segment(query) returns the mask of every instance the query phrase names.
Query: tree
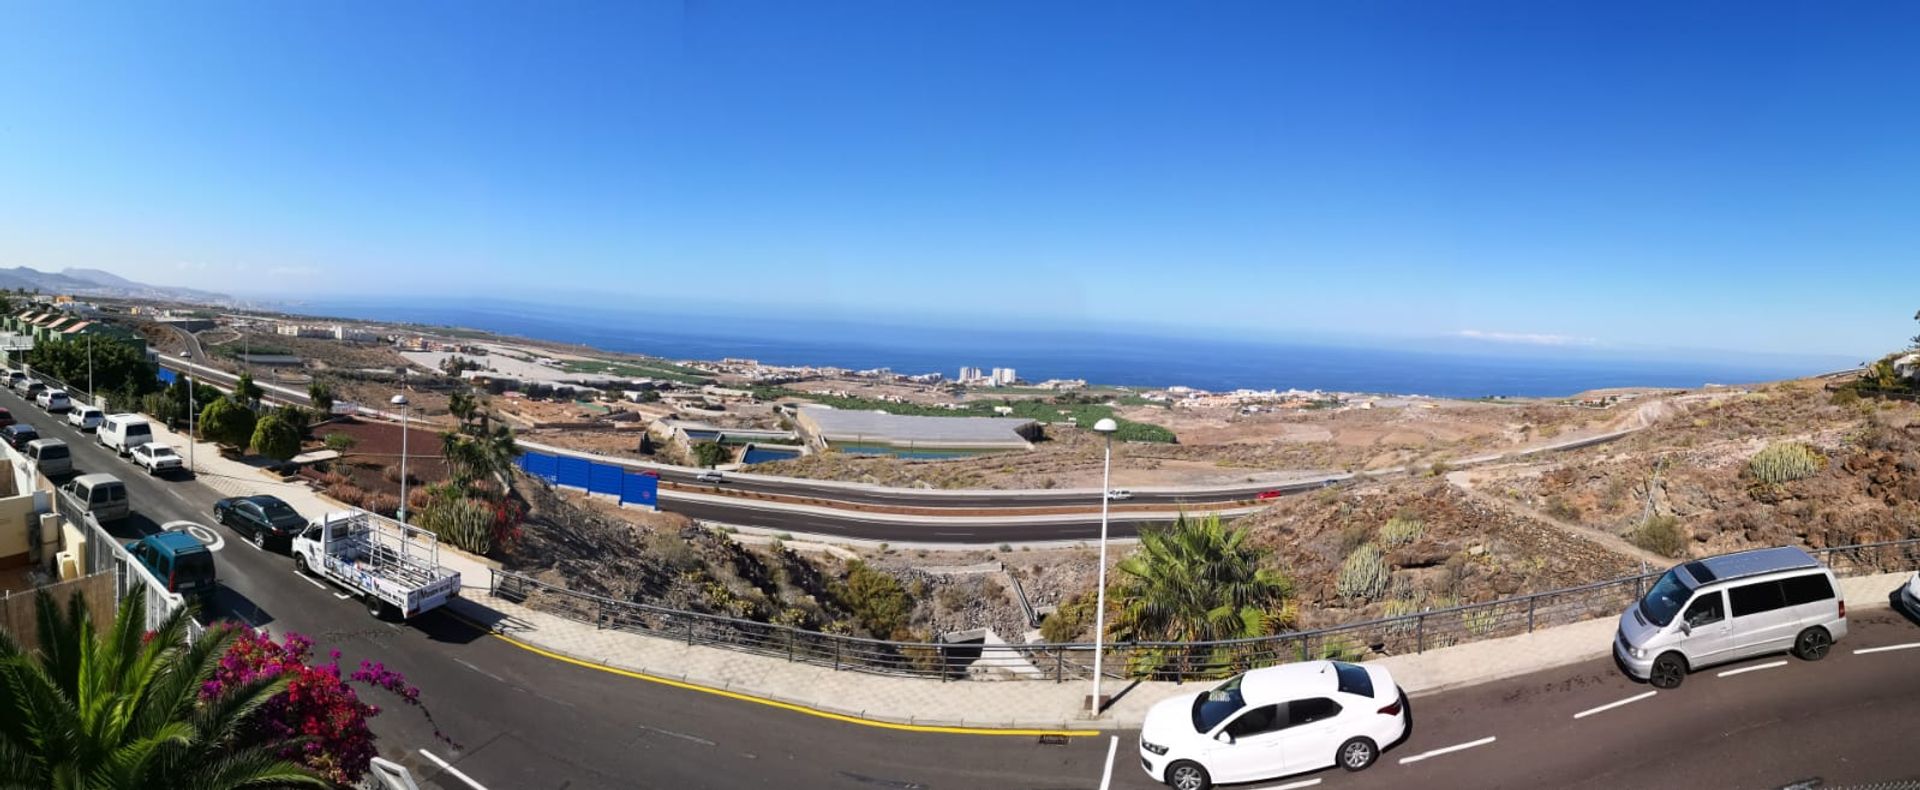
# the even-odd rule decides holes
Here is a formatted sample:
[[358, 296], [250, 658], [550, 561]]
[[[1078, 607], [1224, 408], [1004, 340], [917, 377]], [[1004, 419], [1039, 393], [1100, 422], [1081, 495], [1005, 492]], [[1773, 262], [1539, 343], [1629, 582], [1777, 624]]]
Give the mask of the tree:
[[206, 405], [200, 414], [198, 427], [203, 438], [235, 448], [245, 448], [251, 441], [255, 428], [256, 417], [248, 407], [230, 397], [221, 397]]
[[694, 443], [692, 450], [698, 465], [710, 468], [730, 461], [732, 457], [730, 451], [718, 442], [708, 441]]
[[330, 387], [322, 383], [316, 381], [309, 384], [308, 392], [310, 404], [323, 420], [332, 414], [335, 401], [333, 392]]
[[855, 616], [868, 631], [877, 638], [886, 639], [906, 630], [913, 604], [899, 580], [890, 574], [872, 567], [859, 560], [849, 563], [847, 579], [833, 588], [835, 595]]
[[257, 402], [265, 394], [261, 387], [255, 383], [250, 373], [243, 372], [239, 377], [233, 391], [233, 396], [250, 405]]
[[38, 343], [26, 356], [26, 361], [35, 371], [62, 380], [75, 387], [87, 387], [89, 375], [89, 345], [91, 345], [91, 373], [93, 389], [111, 392], [130, 390], [132, 395], [143, 395], [160, 389], [157, 366], [146, 358], [134, 345], [107, 335], [61, 337]]
[[328, 787], [316, 774], [275, 754], [280, 749], [305, 746], [309, 738], [296, 732], [272, 744], [246, 743], [234, 736], [259, 724], [263, 706], [290, 686], [287, 677], [239, 677], [203, 697], [235, 635], [228, 629], [215, 629], [188, 646], [186, 609], [177, 609], [152, 633], [144, 631], [144, 589], [138, 588], [121, 602], [114, 622], [103, 632], [96, 632], [84, 598], [72, 595], [64, 612], [45, 589], [35, 594], [39, 650], [29, 653], [0, 633], [0, 776], [12, 786], [46, 788], [231, 788], [262, 785]]
[[258, 420], [250, 439], [255, 452], [276, 460], [285, 461], [298, 454], [301, 446], [301, 430], [277, 413]]
[[455, 417], [463, 428], [472, 421], [478, 409], [478, 402], [473, 396], [463, 391], [456, 391], [449, 396], [448, 406], [450, 414]]
[[[1292, 586], [1284, 575], [1263, 565], [1268, 553], [1247, 543], [1248, 531], [1227, 528], [1216, 514], [1194, 519], [1183, 514], [1166, 529], [1142, 530], [1138, 549], [1117, 565], [1120, 581], [1108, 599], [1118, 601], [1118, 611], [1109, 621], [1114, 641], [1208, 642], [1252, 637], [1272, 633], [1275, 622], [1287, 619], [1284, 608]], [[1141, 652], [1135, 672], [1157, 672], [1176, 664], [1187, 669], [1196, 659], [1217, 667], [1226, 657], [1215, 650], [1203, 649]]]

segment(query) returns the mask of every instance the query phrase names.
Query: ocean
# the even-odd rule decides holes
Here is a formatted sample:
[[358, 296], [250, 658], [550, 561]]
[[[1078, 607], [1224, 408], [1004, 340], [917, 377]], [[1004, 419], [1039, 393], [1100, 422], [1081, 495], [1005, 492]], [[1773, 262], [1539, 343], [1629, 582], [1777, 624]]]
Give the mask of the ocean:
[[1469, 398], [1494, 396], [1551, 397], [1611, 386], [1683, 387], [1768, 381], [1825, 372], [1839, 365], [1730, 356], [1731, 361], [1643, 359], [1560, 347], [1430, 350], [1254, 341], [1223, 337], [1160, 337], [1129, 332], [923, 327], [833, 321], [676, 315], [669, 317], [593, 309], [475, 303], [311, 300], [279, 307], [287, 311], [365, 320], [445, 325], [674, 359], [752, 358], [767, 364], [838, 366], [853, 369], [886, 368], [909, 374], [938, 371], [952, 379], [961, 367], [1012, 367], [1023, 380], [1084, 379], [1092, 383], [1161, 387], [1182, 385], [1209, 390], [1289, 388]]

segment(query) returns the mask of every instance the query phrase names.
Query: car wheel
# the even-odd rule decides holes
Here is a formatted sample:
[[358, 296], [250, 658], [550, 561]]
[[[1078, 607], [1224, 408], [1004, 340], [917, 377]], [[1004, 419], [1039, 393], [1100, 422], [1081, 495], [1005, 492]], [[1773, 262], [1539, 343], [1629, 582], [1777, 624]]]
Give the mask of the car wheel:
[[383, 620], [387, 619], [385, 616], [387, 606], [381, 599], [370, 593], [365, 596], [368, 611], [371, 616], [378, 620]]
[[263, 531], [256, 529], [252, 533], [250, 537], [251, 541], [255, 546], [264, 550], [266, 543], [266, 538]]
[[1831, 635], [1825, 628], [1816, 626], [1803, 630], [1796, 639], [1793, 651], [1794, 655], [1806, 661], [1817, 661], [1823, 658], [1830, 650], [1832, 643]]
[[1341, 767], [1348, 771], [1360, 771], [1370, 766], [1378, 758], [1378, 748], [1372, 740], [1364, 737], [1355, 737], [1343, 743], [1337, 754], [1337, 759]]
[[1177, 790], [1209, 790], [1212, 786], [1211, 778], [1205, 768], [1194, 762], [1182, 760], [1174, 763], [1167, 768], [1166, 783]]
[[312, 573], [303, 555], [294, 555], [294, 562], [296, 570], [301, 576], [311, 576]]
[[1658, 689], [1669, 690], [1680, 687], [1687, 673], [1687, 666], [1683, 658], [1677, 653], [1670, 652], [1660, 655], [1653, 663], [1648, 677], [1650, 685]]

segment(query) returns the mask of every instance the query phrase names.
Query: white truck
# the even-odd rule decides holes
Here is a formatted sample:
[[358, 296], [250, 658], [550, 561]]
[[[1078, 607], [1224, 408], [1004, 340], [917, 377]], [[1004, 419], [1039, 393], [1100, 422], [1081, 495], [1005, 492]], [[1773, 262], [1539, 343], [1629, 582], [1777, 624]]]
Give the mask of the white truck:
[[459, 572], [439, 565], [436, 535], [362, 510], [333, 511], [313, 521], [290, 542], [295, 569], [303, 575], [319, 575], [364, 600], [370, 614], [381, 619], [407, 619], [439, 606], [458, 594], [461, 584]]

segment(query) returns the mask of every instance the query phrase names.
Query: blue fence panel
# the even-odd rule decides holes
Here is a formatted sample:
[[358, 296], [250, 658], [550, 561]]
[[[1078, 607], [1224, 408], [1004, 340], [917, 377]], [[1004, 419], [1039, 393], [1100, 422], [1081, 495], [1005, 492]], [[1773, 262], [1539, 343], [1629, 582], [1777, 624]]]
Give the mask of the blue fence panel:
[[606, 464], [590, 463], [589, 470], [589, 482], [588, 489], [589, 493], [620, 495], [623, 491], [623, 484], [621, 479], [623, 471], [621, 467]]
[[634, 473], [624, 473], [623, 478], [623, 486], [620, 500], [622, 504], [637, 504], [657, 508], [658, 477]]
[[174, 383], [176, 379], [176, 375], [173, 371], [163, 368], [158, 368], [157, 377], [159, 381], [165, 384], [170, 385]]
[[559, 485], [574, 487], [585, 489], [589, 484], [591, 462], [585, 459], [563, 456], [556, 458], [556, 480]]
[[521, 469], [528, 474], [552, 482], [557, 479], [557, 458], [552, 455], [528, 452], [522, 454], [519, 459]]

